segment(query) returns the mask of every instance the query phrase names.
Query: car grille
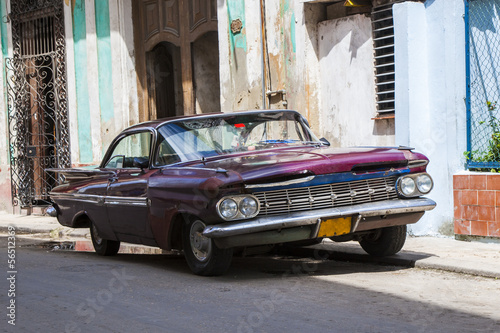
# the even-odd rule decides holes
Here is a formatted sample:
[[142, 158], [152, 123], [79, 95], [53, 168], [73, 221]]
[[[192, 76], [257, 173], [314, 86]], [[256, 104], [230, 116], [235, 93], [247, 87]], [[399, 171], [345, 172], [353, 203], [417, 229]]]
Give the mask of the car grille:
[[388, 177], [320, 185], [308, 187], [287, 189], [253, 193], [259, 199], [261, 207], [259, 216], [281, 214], [300, 211], [320, 209], [338, 207], [394, 199], [398, 198], [395, 186], [397, 176]]

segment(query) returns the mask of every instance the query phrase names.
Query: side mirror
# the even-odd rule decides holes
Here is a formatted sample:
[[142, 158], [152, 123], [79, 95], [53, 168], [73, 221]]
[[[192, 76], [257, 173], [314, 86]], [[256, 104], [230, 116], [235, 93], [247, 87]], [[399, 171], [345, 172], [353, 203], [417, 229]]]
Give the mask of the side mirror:
[[149, 161], [147, 158], [141, 157], [135, 157], [133, 160], [133, 166], [139, 168], [144, 169], [148, 167]]
[[321, 138], [320, 140], [324, 145], [329, 146], [331, 145], [329, 141], [325, 138]]

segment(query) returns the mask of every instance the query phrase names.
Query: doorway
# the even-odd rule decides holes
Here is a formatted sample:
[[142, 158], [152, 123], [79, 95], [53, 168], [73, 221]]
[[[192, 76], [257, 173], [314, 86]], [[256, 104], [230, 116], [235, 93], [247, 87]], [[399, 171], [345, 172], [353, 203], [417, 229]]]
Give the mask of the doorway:
[[11, 2], [13, 58], [6, 58], [5, 65], [7, 88], [7, 106], [9, 125], [9, 132], [12, 199], [14, 206], [29, 209], [34, 206], [42, 206], [50, 203], [49, 192], [58, 183], [54, 174], [45, 170], [49, 168], [71, 167], [69, 141], [66, 77], [66, 71], [63, 2], [56, 0], [48, 0], [43, 2], [23, 1]]
[[146, 56], [147, 76], [147, 80], [149, 96], [149, 113], [150, 119], [157, 119], [179, 115], [183, 115], [182, 108], [182, 77], [180, 69], [180, 55], [179, 48], [172, 44], [167, 42], [159, 42]]

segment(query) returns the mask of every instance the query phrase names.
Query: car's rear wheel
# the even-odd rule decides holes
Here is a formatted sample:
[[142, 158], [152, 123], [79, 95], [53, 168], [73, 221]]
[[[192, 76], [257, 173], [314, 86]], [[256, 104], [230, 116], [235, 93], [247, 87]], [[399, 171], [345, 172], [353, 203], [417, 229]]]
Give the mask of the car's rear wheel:
[[201, 220], [194, 218], [188, 218], [183, 225], [182, 235], [183, 247], [186, 260], [192, 272], [198, 275], [211, 276], [221, 275], [225, 273], [230, 265], [233, 253], [233, 249], [222, 249], [218, 248], [212, 239], [205, 237], [202, 233], [206, 226]]
[[397, 253], [401, 250], [405, 243], [407, 230], [406, 225], [396, 226], [379, 229], [369, 234], [362, 237], [359, 241], [360, 245], [367, 253], [373, 256], [381, 257], [393, 255]]
[[120, 242], [111, 240], [103, 239], [99, 234], [98, 230], [92, 221], [90, 228], [90, 232], [93, 246], [97, 254], [104, 256], [110, 256], [115, 255], [118, 253], [120, 246]]

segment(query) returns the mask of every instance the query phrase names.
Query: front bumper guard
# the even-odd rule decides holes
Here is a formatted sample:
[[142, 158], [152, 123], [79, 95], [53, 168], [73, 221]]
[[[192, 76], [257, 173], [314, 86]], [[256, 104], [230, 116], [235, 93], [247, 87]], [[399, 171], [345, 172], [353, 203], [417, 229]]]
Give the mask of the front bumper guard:
[[352, 216], [358, 216], [351, 232], [356, 232], [360, 218], [383, 216], [398, 214], [422, 213], [435, 208], [436, 204], [433, 200], [426, 198], [417, 198], [415, 199], [401, 199], [376, 202], [333, 208], [293, 213], [284, 216], [280, 215], [255, 218], [248, 221], [236, 221], [207, 226], [203, 232], [204, 236], [215, 239], [220, 238], [243, 235], [266, 231], [279, 230], [288, 228], [312, 225], [318, 225], [321, 220]]

